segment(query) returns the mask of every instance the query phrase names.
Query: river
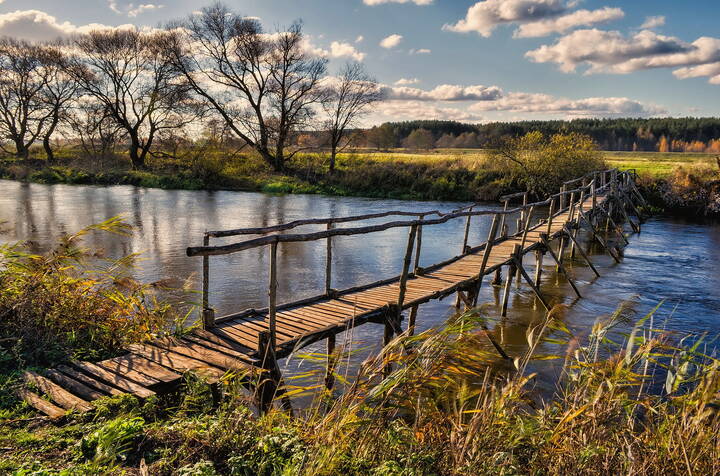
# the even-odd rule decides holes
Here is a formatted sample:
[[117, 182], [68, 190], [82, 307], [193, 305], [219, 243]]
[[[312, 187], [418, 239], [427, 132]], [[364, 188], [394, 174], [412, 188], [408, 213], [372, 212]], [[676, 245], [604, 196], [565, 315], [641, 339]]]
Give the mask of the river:
[[[45, 250], [61, 235], [120, 214], [133, 226], [133, 236], [125, 237], [101, 233], [89, 234], [85, 244], [115, 258], [130, 253], [141, 253], [142, 259], [134, 273], [137, 280], [152, 281], [173, 278], [179, 283], [190, 279], [197, 290], [202, 259], [186, 257], [185, 247], [201, 244], [203, 231], [247, 227], [260, 227], [302, 218], [356, 215], [390, 210], [422, 211], [431, 210], [447, 211], [467, 204], [456, 202], [420, 202], [311, 195], [271, 195], [247, 192], [159, 190], [125, 186], [108, 187], [30, 184], [0, 180], [0, 242], [30, 240], [38, 250]], [[589, 268], [578, 261], [570, 265], [584, 299], [576, 299], [568, 283], [547, 264], [543, 290], [552, 300], [570, 305], [565, 318], [569, 327], [579, 334], [586, 333], [598, 316], [609, 314], [623, 301], [631, 301], [639, 317], [664, 301], [655, 318], [669, 329], [717, 336], [720, 329], [720, 279], [716, 252], [720, 249], [720, 225], [657, 217], [644, 224], [641, 233], [632, 235], [619, 265], [595, 246], [590, 254], [602, 277], [596, 278]], [[381, 233], [337, 238], [334, 242], [333, 287], [339, 289], [399, 274], [407, 237], [407, 229], [392, 229]], [[211, 304], [219, 315], [266, 304], [268, 275], [267, 248], [211, 258]], [[280, 302], [321, 293], [324, 287], [325, 253], [324, 242], [281, 244], [278, 259], [280, 274], [278, 294]], [[527, 324], [539, 321], [542, 315], [529, 288], [525, 286], [512, 294], [509, 316], [498, 323], [496, 333], [510, 352], [520, 352], [524, 347]], [[421, 265], [429, 265], [460, 253], [464, 230], [464, 218], [424, 229]], [[382, 326], [369, 324], [356, 329], [353, 336], [340, 336], [352, 340], [352, 347], [364, 349], [351, 358], [355, 363], [376, 349], [382, 338]], [[422, 305], [418, 317], [419, 331], [441, 323], [454, 312], [454, 297]], [[490, 223], [489, 217], [476, 218], [471, 230], [470, 244], [477, 244], [485, 240]], [[479, 302], [496, 303], [498, 292], [485, 285]], [[289, 372], [308, 364], [298, 357], [283, 363]], [[305, 351], [322, 351], [321, 343]], [[304, 227], [303, 231], [320, 230], [316, 227]], [[495, 204], [487, 204], [487, 209], [499, 209]], [[216, 244], [232, 242], [227, 239], [212, 242]]]

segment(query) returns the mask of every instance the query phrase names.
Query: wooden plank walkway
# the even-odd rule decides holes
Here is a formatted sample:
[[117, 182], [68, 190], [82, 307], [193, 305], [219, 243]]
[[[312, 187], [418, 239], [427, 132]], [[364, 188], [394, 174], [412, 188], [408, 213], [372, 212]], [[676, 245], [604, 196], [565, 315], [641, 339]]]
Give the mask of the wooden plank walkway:
[[[416, 238], [412, 229], [403, 273], [398, 277], [340, 292], [330, 290], [323, 296], [279, 306], [274, 306], [272, 282], [270, 308], [263, 310], [252, 310], [221, 318], [180, 338], [166, 338], [129, 346], [127, 355], [94, 363], [78, 362], [48, 370], [44, 376], [28, 372], [24, 377], [30, 388], [18, 389], [19, 396], [38, 410], [52, 417], [58, 417], [68, 410], [85, 411], [91, 409], [90, 401], [106, 396], [127, 393], [144, 398], [175, 388], [186, 371], [200, 372], [210, 383], [218, 382], [227, 371], [247, 373], [249, 382], [263, 371], [270, 371], [276, 381], [271, 391], [276, 392], [280, 377], [276, 360], [321, 339], [328, 338], [329, 346], [337, 333], [368, 322], [386, 323], [386, 336], [400, 333], [401, 311], [411, 309], [409, 328], [413, 327], [418, 305], [456, 293], [466, 304], [476, 298], [483, 277], [508, 266], [507, 284], [511, 282], [516, 271], [520, 270], [543, 303], [548, 307], [539, 291], [522, 267], [522, 256], [534, 250], [556, 254], [548, 247], [548, 242], [559, 238], [566, 244], [573, 239], [570, 231], [578, 228], [583, 218], [592, 229], [588, 216], [611, 207], [617, 196], [615, 188], [606, 183], [597, 190], [592, 180], [592, 195], [578, 192], [581, 199], [574, 203], [574, 193], [568, 206], [553, 214], [555, 199], [551, 200], [551, 211], [547, 218], [530, 227], [533, 208], [523, 207], [521, 215], [528, 225], [526, 231], [519, 221], [517, 234], [496, 239], [499, 215], [496, 214], [488, 242], [474, 248], [467, 248], [465, 254], [430, 267], [408, 272], [412, 243]], [[506, 285], [503, 314], [507, 307], [507, 296], [510, 286]], [[558, 262], [561, 268], [563, 245], [560, 245]], [[463, 212], [468, 218], [467, 227], [469, 230], [471, 213]], [[51, 401], [41, 398], [35, 391], [45, 394]]]

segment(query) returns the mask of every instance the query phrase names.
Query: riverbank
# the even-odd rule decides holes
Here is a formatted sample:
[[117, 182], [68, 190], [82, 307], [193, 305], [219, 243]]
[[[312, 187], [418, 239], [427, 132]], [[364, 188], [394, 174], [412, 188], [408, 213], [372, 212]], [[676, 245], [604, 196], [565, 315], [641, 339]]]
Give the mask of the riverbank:
[[419, 200], [491, 200], [511, 189], [503, 173], [490, 167], [486, 162], [458, 157], [428, 157], [362, 154], [341, 154], [338, 158], [336, 171], [328, 174], [326, 159], [320, 154], [297, 155], [288, 163], [284, 173], [274, 172], [265, 162], [251, 154], [226, 157], [211, 154], [195, 160], [155, 159], [143, 170], [132, 170], [125, 159], [114, 158], [103, 161], [66, 158], [51, 166], [44, 160], [0, 160], [0, 178], [48, 184], [125, 185], [166, 189], [255, 191], [270, 193], [300, 193]]
[[[165, 189], [253, 191], [283, 194], [315, 194], [415, 200], [494, 201], [501, 195], [518, 191], [509, 173], [490, 162], [485, 151], [443, 149], [425, 153], [414, 153], [403, 150], [384, 153], [370, 152], [339, 154], [336, 172], [328, 174], [326, 160], [322, 154], [300, 154], [290, 161], [284, 173], [276, 173], [263, 161], [250, 153], [228, 157], [214, 153], [191, 159], [153, 159], [146, 170], [132, 170], [124, 158], [118, 157], [102, 160], [72, 158], [66, 154], [54, 166], [41, 159], [21, 161], [13, 159], [0, 159], [0, 178], [47, 184], [126, 185]], [[710, 154], [604, 152], [603, 156], [608, 166], [637, 169], [641, 184], [655, 210], [677, 215], [720, 217], [720, 166]]]

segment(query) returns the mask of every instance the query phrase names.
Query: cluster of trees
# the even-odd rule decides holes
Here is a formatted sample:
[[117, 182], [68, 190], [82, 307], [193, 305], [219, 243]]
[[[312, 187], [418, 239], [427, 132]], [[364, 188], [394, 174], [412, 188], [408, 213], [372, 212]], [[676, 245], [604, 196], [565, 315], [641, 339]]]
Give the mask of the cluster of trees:
[[162, 143], [174, 137], [198, 134], [198, 123], [215, 129], [219, 120], [224, 131], [255, 151], [279, 172], [298, 150], [296, 136], [300, 130], [321, 130], [325, 143], [331, 149], [331, 170], [337, 152], [347, 146], [351, 132], [372, 103], [381, 99], [380, 87], [358, 63], [348, 63], [335, 78], [328, 75], [327, 61], [308, 51], [300, 23], [267, 34], [257, 20], [238, 14], [222, 4], [215, 4], [184, 20], [171, 23], [165, 29], [146, 32], [131, 30], [100, 30], [79, 36], [69, 42], [37, 45], [10, 39], [0, 40], [0, 133], [4, 137], [3, 150], [27, 159], [31, 145], [42, 138], [49, 161], [53, 161], [52, 140], [57, 136], [79, 140], [89, 153], [102, 154], [120, 141], [126, 142], [133, 167], [141, 168]]
[[395, 147], [413, 147], [414, 140], [407, 140], [419, 130], [432, 134], [435, 148], [495, 148], [506, 139], [522, 137], [531, 132], [537, 131], [547, 135], [576, 133], [592, 137], [603, 150], [679, 152], [720, 152], [720, 118], [665, 118], [661, 119], [579, 119], [571, 121], [527, 121], [507, 123], [498, 122], [479, 125], [464, 124], [451, 121], [411, 121], [395, 123], [386, 123], [366, 131], [366, 146], [383, 149]]

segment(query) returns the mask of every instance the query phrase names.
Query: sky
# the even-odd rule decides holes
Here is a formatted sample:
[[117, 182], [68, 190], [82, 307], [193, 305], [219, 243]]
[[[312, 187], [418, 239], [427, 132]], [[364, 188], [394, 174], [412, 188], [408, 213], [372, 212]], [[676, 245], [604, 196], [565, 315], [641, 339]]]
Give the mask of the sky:
[[[373, 108], [366, 124], [413, 119], [445, 119], [473, 122], [609, 117], [720, 116], [720, 0], [254, 0], [228, 0], [224, 3], [240, 14], [259, 18], [267, 30], [281, 29], [296, 20], [302, 20], [309, 50], [328, 59], [331, 74], [348, 61], [362, 61], [369, 73], [383, 85], [387, 99]], [[103, 27], [133, 25], [138, 28], [157, 27], [193, 14], [209, 4], [208, 0], [0, 0], [0, 36], [14, 36], [37, 42]]]

